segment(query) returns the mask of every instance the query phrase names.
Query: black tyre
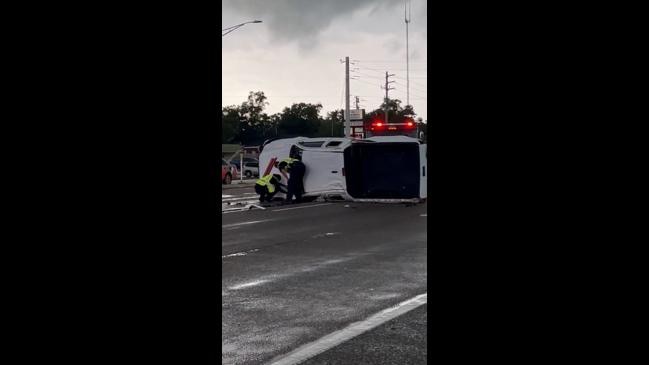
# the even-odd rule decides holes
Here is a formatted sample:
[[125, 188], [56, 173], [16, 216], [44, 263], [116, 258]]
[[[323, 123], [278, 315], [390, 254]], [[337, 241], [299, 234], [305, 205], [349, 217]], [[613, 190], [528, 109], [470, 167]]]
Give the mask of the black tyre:
[[227, 173], [223, 181], [224, 184], [231, 184], [232, 180], [232, 177], [230, 173]]

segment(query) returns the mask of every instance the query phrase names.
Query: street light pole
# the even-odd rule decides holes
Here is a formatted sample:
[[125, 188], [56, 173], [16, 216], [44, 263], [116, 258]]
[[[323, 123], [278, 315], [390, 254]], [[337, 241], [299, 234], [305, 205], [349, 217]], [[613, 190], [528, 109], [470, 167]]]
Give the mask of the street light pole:
[[350, 97], [349, 88], [349, 57], [346, 57], [345, 60], [346, 79], [345, 96], [345, 138], [351, 138], [350, 129], [351, 131], [350, 122], [350, 116], [349, 95]]
[[[406, 10], [404, 6], [404, 16], [406, 27], [406, 47], [407, 79], [407, 105], [410, 105], [409, 100], [409, 55], [408, 36], [408, 24], [410, 23], [410, 19], [409, 13], [407, 17], [406, 14]], [[408, 2], [407, 5], [411, 5]], [[407, 12], [410, 13], [410, 11]]]
[[255, 21], [250, 21], [239, 24], [226, 28], [222, 29], [222, 32], [226, 32], [222, 34], [222, 38], [223, 37], [233, 31], [247, 24], [254, 23], [262, 23], [262, 21], [260, 20], [253, 20]]

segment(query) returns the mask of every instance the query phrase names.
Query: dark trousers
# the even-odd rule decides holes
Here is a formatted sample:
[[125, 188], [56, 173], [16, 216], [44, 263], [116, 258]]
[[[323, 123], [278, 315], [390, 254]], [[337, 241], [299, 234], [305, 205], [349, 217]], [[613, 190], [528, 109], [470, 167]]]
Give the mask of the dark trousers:
[[276, 191], [272, 193], [269, 192], [267, 186], [263, 186], [256, 184], [255, 185], [255, 192], [260, 195], [259, 200], [261, 202], [265, 202], [263, 201], [269, 202], [271, 201], [273, 197], [276, 193]]
[[300, 203], [302, 200], [302, 196], [304, 189], [303, 184], [303, 180], [305, 173], [305, 167], [303, 163], [299, 162], [294, 162], [291, 168], [290, 175], [288, 182], [288, 190], [286, 198], [286, 202], [290, 202], [295, 194], [295, 202]]

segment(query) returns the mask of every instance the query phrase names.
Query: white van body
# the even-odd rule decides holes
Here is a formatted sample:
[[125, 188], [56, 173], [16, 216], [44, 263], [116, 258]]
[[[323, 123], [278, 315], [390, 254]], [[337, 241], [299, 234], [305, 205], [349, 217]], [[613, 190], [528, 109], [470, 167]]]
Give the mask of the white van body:
[[[298, 137], [271, 141], [264, 145], [259, 157], [259, 175], [263, 175], [272, 160], [280, 161], [291, 156], [291, 151], [299, 154], [306, 167], [304, 182], [304, 197], [336, 197], [351, 201], [386, 202], [418, 202], [427, 198], [427, 170], [426, 145], [420, 143], [418, 139], [402, 136], [386, 136], [357, 140], [342, 138], [314, 138]], [[274, 166], [269, 173], [279, 174], [279, 170]]]

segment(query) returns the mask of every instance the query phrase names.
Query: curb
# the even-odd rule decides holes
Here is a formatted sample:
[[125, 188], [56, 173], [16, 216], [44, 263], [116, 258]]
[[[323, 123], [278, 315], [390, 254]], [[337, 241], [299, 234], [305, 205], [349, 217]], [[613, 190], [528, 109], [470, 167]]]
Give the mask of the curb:
[[225, 183], [221, 185], [223, 190], [230, 189], [240, 188], [249, 187], [254, 185], [256, 180], [252, 179], [250, 180], [246, 180], [242, 183], [238, 180], [234, 181], [230, 184], [226, 185]]

